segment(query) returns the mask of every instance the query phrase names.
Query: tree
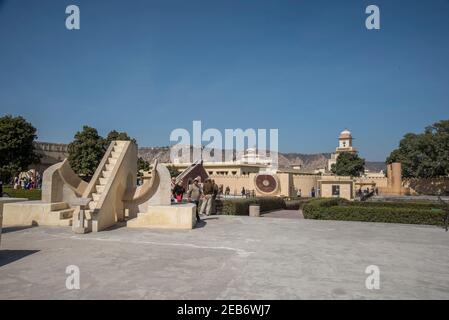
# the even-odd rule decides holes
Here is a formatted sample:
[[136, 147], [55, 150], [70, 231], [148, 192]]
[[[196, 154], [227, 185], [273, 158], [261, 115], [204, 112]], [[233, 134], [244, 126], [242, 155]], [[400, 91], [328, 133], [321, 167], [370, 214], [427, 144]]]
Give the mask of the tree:
[[386, 160], [387, 163], [397, 162], [401, 162], [402, 166], [402, 175], [406, 178], [431, 178], [449, 175], [449, 120], [443, 120], [430, 126], [426, 127], [424, 132], [420, 134], [408, 133], [402, 138], [397, 149], [393, 150], [390, 155]]
[[68, 147], [69, 157], [69, 162], [73, 170], [79, 175], [88, 180], [93, 175], [105, 152], [105, 141], [98, 133], [96, 129], [88, 126], [84, 126], [82, 131], [75, 134], [74, 141], [70, 143]]
[[338, 155], [336, 162], [336, 164], [332, 165], [331, 171], [335, 174], [341, 176], [360, 176], [364, 172], [365, 160], [361, 158], [356, 154], [351, 153], [347, 152], [343, 152]]
[[137, 145], [136, 139], [129, 137], [129, 135], [125, 132], [117, 132], [116, 130], [112, 130], [107, 136], [105, 142], [105, 148], [107, 148], [113, 140], [114, 141], [118, 140], [123, 141], [131, 141], [135, 144]]
[[169, 170], [171, 178], [172, 177], [176, 177], [180, 174], [179, 170], [174, 167], [173, 165], [168, 165], [170, 166], [167, 166], [168, 171]]
[[137, 165], [138, 171], [138, 176], [140, 176], [142, 175], [141, 171], [148, 171], [150, 170], [150, 166], [149, 162], [145, 160], [141, 157], [138, 157]]
[[36, 130], [31, 123], [27, 122], [22, 116], [12, 117], [11, 115], [7, 115], [0, 118], [0, 180], [7, 181], [20, 172], [27, 170], [29, 165], [39, 162], [40, 156], [35, 153], [33, 142], [37, 137], [36, 134]]

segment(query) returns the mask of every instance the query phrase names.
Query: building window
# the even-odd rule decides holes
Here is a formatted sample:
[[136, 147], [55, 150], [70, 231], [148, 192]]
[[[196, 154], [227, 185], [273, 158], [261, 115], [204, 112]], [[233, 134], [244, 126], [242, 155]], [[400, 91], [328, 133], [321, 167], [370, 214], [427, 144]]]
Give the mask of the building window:
[[340, 195], [340, 186], [338, 185], [332, 185], [332, 196], [339, 197]]

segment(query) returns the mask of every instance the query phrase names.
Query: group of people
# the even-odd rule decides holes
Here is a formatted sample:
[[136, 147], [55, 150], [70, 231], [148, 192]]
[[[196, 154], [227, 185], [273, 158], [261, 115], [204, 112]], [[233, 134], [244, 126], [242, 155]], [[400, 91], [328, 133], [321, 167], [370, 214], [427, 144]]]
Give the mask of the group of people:
[[[208, 217], [214, 210], [215, 201], [222, 188], [217, 185], [214, 180], [207, 178], [205, 179], [204, 183], [201, 183], [201, 177], [198, 177], [192, 180], [194, 181], [189, 181], [187, 185], [187, 191], [184, 185], [183, 180], [176, 182], [176, 178], [172, 178], [172, 201], [178, 203], [183, 201], [184, 195], [187, 197], [187, 201], [196, 204], [196, 214], [197, 222], [201, 222], [200, 214], [204, 214]], [[202, 201], [200, 209], [199, 207], [200, 199]]]
[[370, 187], [372, 188], [367, 187], [367, 188], [362, 190], [360, 187], [357, 191], [357, 195], [358, 197], [362, 197], [368, 195], [378, 195], [378, 188]]
[[37, 177], [30, 177], [26, 176], [18, 177], [14, 177], [13, 182], [13, 188], [17, 190], [18, 189], [30, 190], [35, 189], [41, 189], [42, 181], [40, 175], [35, 176]]

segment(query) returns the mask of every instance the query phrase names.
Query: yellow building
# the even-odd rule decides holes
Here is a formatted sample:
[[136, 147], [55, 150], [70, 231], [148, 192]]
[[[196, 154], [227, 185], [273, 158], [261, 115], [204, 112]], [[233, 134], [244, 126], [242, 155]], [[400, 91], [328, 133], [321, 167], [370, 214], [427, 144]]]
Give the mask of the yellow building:
[[[202, 166], [210, 178], [214, 180], [217, 185], [222, 186], [224, 191], [229, 188], [231, 195], [240, 195], [243, 188], [257, 196], [310, 196], [312, 188], [316, 189], [319, 186], [317, 182], [320, 175], [305, 173], [297, 169], [273, 169], [270, 162], [266, 159], [258, 159], [249, 149], [249, 153], [252, 159], [248, 160], [248, 156], [242, 157], [242, 159], [232, 162], [203, 162]], [[174, 163], [169, 165], [182, 172], [190, 167], [192, 163]]]

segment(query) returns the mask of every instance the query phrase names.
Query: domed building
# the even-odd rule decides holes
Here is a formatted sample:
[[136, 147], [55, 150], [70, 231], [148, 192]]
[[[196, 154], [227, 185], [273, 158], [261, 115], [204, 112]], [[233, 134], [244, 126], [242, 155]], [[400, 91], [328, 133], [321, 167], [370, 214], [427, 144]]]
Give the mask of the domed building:
[[330, 172], [333, 164], [336, 164], [337, 159], [340, 153], [346, 152], [351, 153], [356, 155], [357, 151], [353, 146], [353, 138], [351, 133], [347, 128], [340, 133], [339, 138], [339, 144], [337, 148], [336, 149], [335, 153], [331, 154], [331, 158], [328, 160], [328, 164], [327, 169]]

